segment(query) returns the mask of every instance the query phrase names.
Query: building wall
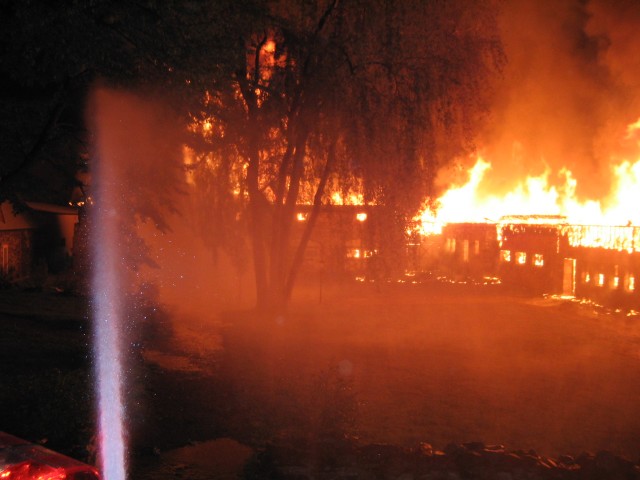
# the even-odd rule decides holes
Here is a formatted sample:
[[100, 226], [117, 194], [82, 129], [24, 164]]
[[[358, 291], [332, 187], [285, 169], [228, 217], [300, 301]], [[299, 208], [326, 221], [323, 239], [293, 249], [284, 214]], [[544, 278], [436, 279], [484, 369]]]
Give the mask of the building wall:
[[640, 253], [614, 250], [601, 248], [590, 248], [580, 247], [572, 249], [572, 253], [576, 259], [576, 296], [589, 299], [603, 305], [625, 308], [640, 309], [640, 294], [638, 282], [640, 278]]
[[566, 240], [559, 233], [558, 229], [554, 226], [512, 224], [514, 225], [504, 225], [500, 228], [502, 240], [499, 255], [499, 265], [498, 274], [505, 284], [515, 289], [535, 293], [562, 293], [563, 267], [563, 253], [566, 249]]
[[[378, 264], [385, 262], [384, 258], [389, 249], [383, 250], [379, 236], [379, 208], [368, 206], [323, 206], [320, 213], [308, 245], [302, 269], [305, 275], [324, 275], [328, 277], [347, 277], [373, 275], [372, 269]], [[298, 219], [295, 223], [291, 252], [292, 256], [307, 224], [311, 210], [311, 206], [300, 206], [297, 210]]]
[[440, 268], [443, 272], [460, 277], [486, 275], [492, 272], [499, 277], [507, 288], [535, 294], [545, 293], [574, 295], [606, 306], [640, 310], [640, 252], [630, 249], [626, 250], [601, 247], [578, 247], [570, 245], [570, 231], [575, 234], [576, 228], [554, 225], [511, 224], [499, 226], [486, 224], [451, 224], [444, 227], [440, 242]]
[[441, 257], [436, 267], [447, 275], [462, 279], [470, 278], [479, 279], [486, 277], [493, 277], [497, 274], [498, 244], [496, 237], [496, 226], [491, 224], [472, 223], [448, 224], [443, 229], [441, 241]]
[[0, 282], [5, 283], [11, 283], [23, 280], [31, 276], [32, 272], [35, 267], [35, 261], [33, 253], [34, 237], [34, 230], [26, 229], [18, 230], [0, 230]]
[[48, 273], [60, 273], [69, 267], [73, 243], [73, 229], [78, 217], [74, 208], [53, 205], [28, 203], [26, 208], [16, 212], [11, 204], [5, 202], [0, 205], [0, 282], [13, 283], [36, 278], [41, 279]]

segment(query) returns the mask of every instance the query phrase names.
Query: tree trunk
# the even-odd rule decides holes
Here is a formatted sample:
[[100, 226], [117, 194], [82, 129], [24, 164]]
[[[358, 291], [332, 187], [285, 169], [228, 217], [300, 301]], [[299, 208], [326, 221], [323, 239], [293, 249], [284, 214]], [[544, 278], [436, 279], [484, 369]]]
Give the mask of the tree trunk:
[[264, 217], [267, 213], [264, 205], [265, 201], [259, 189], [259, 153], [255, 142], [251, 141], [249, 147], [249, 163], [247, 173], [247, 179], [249, 199], [249, 231], [251, 239], [253, 257], [256, 291], [256, 298], [258, 310], [267, 307], [268, 301], [267, 260], [266, 256], [265, 221]]
[[273, 242], [270, 254], [272, 265], [270, 281], [272, 308], [277, 311], [282, 311], [286, 309], [287, 298], [286, 287], [288, 264], [290, 258], [291, 240], [291, 230], [295, 214], [295, 208], [297, 204], [301, 179], [304, 170], [305, 150], [308, 132], [305, 128], [301, 128], [296, 136], [294, 151], [292, 158], [292, 166], [288, 189], [283, 204], [275, 207], [279, 209], [279, 214], [273, 220], [274, 232], [278, 242]]
[[326, 163], [317, 189], [314, 196], [313, 207], [308, 222], [298, 245], [286, 279], [284, 291], [284, 301], [285, 305], [290, 300], [294, 285], [303, 262], [304, 256], [307, 246], [316, 224], [321, 208], [321, 201], [327, 181], [335, 160], [335, 144], [330, 148], [328, 158]]

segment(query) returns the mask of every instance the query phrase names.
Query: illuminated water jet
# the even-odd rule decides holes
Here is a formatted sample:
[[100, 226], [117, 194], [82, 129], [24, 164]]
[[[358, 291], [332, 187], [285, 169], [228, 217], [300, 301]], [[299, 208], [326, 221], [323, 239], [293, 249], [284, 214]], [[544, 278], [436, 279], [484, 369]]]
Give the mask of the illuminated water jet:
[[[121, 254], [117, 213], [114, 207], [118, 189], [114, 188], [115, 173], [105, 158], [101, 158], [93, 173], [97, 179], [94, 193], [95, 199], [94, 214], [92, 218], [93, 273], [91, 286], [93, 294], [94, 312], [95, 371], [97, 384], [100, 468], [103, 480], [122, 480], [126, 478], [125, 441], [123, 390], [123, 361], [121, 336], [123, 315], [122, 306], [122, 264], [118, 260]], [[98, 141], [98, 151], [102, 153], [107, 150]]]
[[[125, 464], [124, 453], [125, 449], [123, 420], [124, 412], [122, 397], [122, 361], [119, 347], [120, 343], [119, 334], [121, 315], [117, 298], [116, 282], [113, 264], [109, 264], [108, 258], [102, 258], [97, 262], [103, 267], [96, 268], [97, 272], [94, 278], [94, 291], [99, 293], [94, 295], [96, 322], [96, 369], [98, 385], [98, 406], [100, 441], [100, 454], [102, 475], [105, 480], [117, 480], [125, 478]], [[102, 252], [102, 257], [108, 257], [108, 252]]]
[[[95, 240], [93, 244], [94, 271], [92, 282], [93, 300], [95, 307], [95, 346], [98, 404], [98, 423], [100, 439], [100, 458], [102, 475], [105, 480], [119, 480], [125, 478], [125, 449], [123, 420], [124, 410], [122, 395], [123, 373], [120, 332], [122, 319], [120, 281], [116, 259], [117, 233], [114, 216], [106, 207], [98, 206], [93, 220]], [[96, 195], [99, 205], [108, 205], [108, 193], [99, 190]], [[102, 176], [105, 169], [101, 168]]]

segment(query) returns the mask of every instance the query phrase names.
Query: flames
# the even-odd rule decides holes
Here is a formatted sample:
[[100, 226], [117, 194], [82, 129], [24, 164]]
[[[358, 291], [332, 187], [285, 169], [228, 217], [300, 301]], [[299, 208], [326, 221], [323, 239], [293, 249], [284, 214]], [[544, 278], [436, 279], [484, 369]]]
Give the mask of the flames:
[[328, 193], [332, 204], [337, 205], [365, 205], [363, 193], [352, 193], [352, 192], [345, 194], [340, 191], [333, 191], [332, 193]]
[[[407, 232], [427, 235], [440, 233], [446, 223], [492, 223], [497, 225], [497, 236], [500, 241], [500, 225], [517, 223], [555, 225], [568, 239], [571, 246], [598, 247], [630, 251], [640, 251], [640, 181], [640, 119], [627, 127], [621, 136], [626, 143], [635, 146], [636, 159], [612, 158], [610, 170], [612, 180], [609, 194], [599, 199], [585, 199], [577, 197], [578, 181], [567, 167], [554, 172], [549, 168], [537, 176], [529, 176], [519, 181], [509, 192], [497, 193], [487, 185], [492, 173], [492, 163], [482, 155], [477, 156], [463, 183], [451, 187], [436, 200], [426, 200], [421, 212], [413, 220], [413, 226]], [[355, 178], [346, 180], [335, 177], [328, 182], [323, 203], [337, 205], [358, 205], [375, 204], [374, 200], [364, 198], [362, 180]], [[197, 183], [194, 172], [196, 165], [214, 169], [219, 162], [212, 153], [198, 154], [186, 145], [183, 150], [186, 182], [194, 187]], [[194, 115], [189, 130], [209, 141], [226, 136], [224, 126], [212, 117]], [[246, 179], [246, 162], [238, 156], [234, 177], [231, 182], [234, 196], [246, 195], [246, 189], [240, 187]], [[312, 203], [318, 180], [308, 175], [300, 187], [299, 205], [308, 205]], [[270, 186], [273, 182], [273, 171], [260, 171], [260, 185], [266, 199], [272, 202], [274, 197]], [[274, 44], [267, 42], [263, 47], [264, 55], [275, 55]], [[220, 100], [208, 95], [204, 103], [215, 103]], [[269, 74], [265, 73], [264, 82], [269, 80]]]
[[630, 226], [584, 225], [567, 225], [562, 227], [562, 233], [566, 235], [571, 246], [614, 249], [621, 251], [633, 252], [640, 251], [640, 227]]
[[[640, 152], [635, 160], [623, 159], [617, 162], [612, 161], [611, 172], [613, 181], [608, 195], [601, 199], [579, 199], [576, 194], [578, 182], [569, 169], [565, 168], [556, 173], [547, 169], [541, 176], [530, 176], [522, 180], [509, 192], [498, 194], [489, 191], [484, 182], [491, 174], [492, 167], [490, 162], [478, 155], [473, 167], [469, 169], [466, 183], [452, 187], [422, 211], [415, 219], [420, 234], [440, 234], [443, 224], [462, 222], [523, 223], [557, 224], [573, 246], [600, 247], [631, 251], [640, 250], [640, 192]], [[640, 127], [640, 120], [627, 127], [625, 140], [636, 142], [636, 150], [640, 151], [640, 142], [636, 141]], [[549, 178], [561, 178], [560, 182], [552, 183]]]
[[481, 187], [486, 174], [491, 171], [491, 164], [479, 156], [476, 163], [469, 171], [469, 180], [463, 185], [449, 189], [436, 202], [436, 211], [426, 207], [417, 218], [421, 224], [421, 230], [425, 233], [438, 231], [437, 227], [446, 223], [467, 222], [498, 222], [501, 218], [509, 216], [530, 217], [533, 223], [538, 216], [560, 216], [566, 218], [566, 223], [602, 225], [640, 225], [640, 212], [636, 207], [640, 202], [640, 159], [634, 163], [626, 161], [612, 168], [614, 179], [614, 188], [609, 197], [603, 200], [593, 200], [579, 201], [575, 195], [577, 182], [569, 170], [564, 170], [559, 173], [566, 179], [560, 187], [549, 184], [550, 171], [546, 172], [540, 176], [530, 176], [523, 180], [511, 191], [501, 195], [484, 192]]

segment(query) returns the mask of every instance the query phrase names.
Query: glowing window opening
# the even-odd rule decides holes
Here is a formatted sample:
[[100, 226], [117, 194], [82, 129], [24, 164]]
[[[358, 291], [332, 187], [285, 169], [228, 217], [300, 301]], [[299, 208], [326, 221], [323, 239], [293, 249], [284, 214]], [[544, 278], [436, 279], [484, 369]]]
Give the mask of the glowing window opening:
[[534, 254], [533, 257], [533, 265], [536, 267], [543, 267], [544, 265], [544, 256], [541, 254]]
[[526, 264], [527, 256], [526, 252], [516, 252], [516, 263], [518, 263], [520, 265], [524, 265]]
[[626, 286], [626, 288], [629, 292], [633, 292], [635, 289], [635, 278], [633, 275], [629, 275], [627, 279]]
[[500, 260], [503, 262], [508, 263], [506, 262], [511, 262], [511, 254], [510, 250], [501, 250], [500, 253]]
[[589, 283], [591, 279], [590, 274], [587, 272], [585, 272], [584, 275], [584, 283]]
[[452, 253], [454, 253], [456, 249], [456, 239], [454, 238], [447, 238], [446, 243], [446, 251]]
[[474, 246], [473, 251], [474, 249], [474, 254], [477, 255], [480, 253], [480, 242], [479, 240], [475, 240], [474, 242]]
[[361, 212], [356, 214], [356, 218], [359, 222], [363, 222], [366, 221], [367, 217], [367, 213]]
[[299, 212], [296, 216], [297, 221], [298, 221], [302, 222], [307, 220], [308, 216], [308, 214], [307, 213]]
[[600, 273], [597, 278], [597, 285], [599, 286], [603, 286], [604, 284], [605, 278], [604, 274]]
[[620, 280], [619, 276], [614, 276], [612, 280], [612, 287], [613, 289], [617, 289], [618, 288], [620, 284]]

